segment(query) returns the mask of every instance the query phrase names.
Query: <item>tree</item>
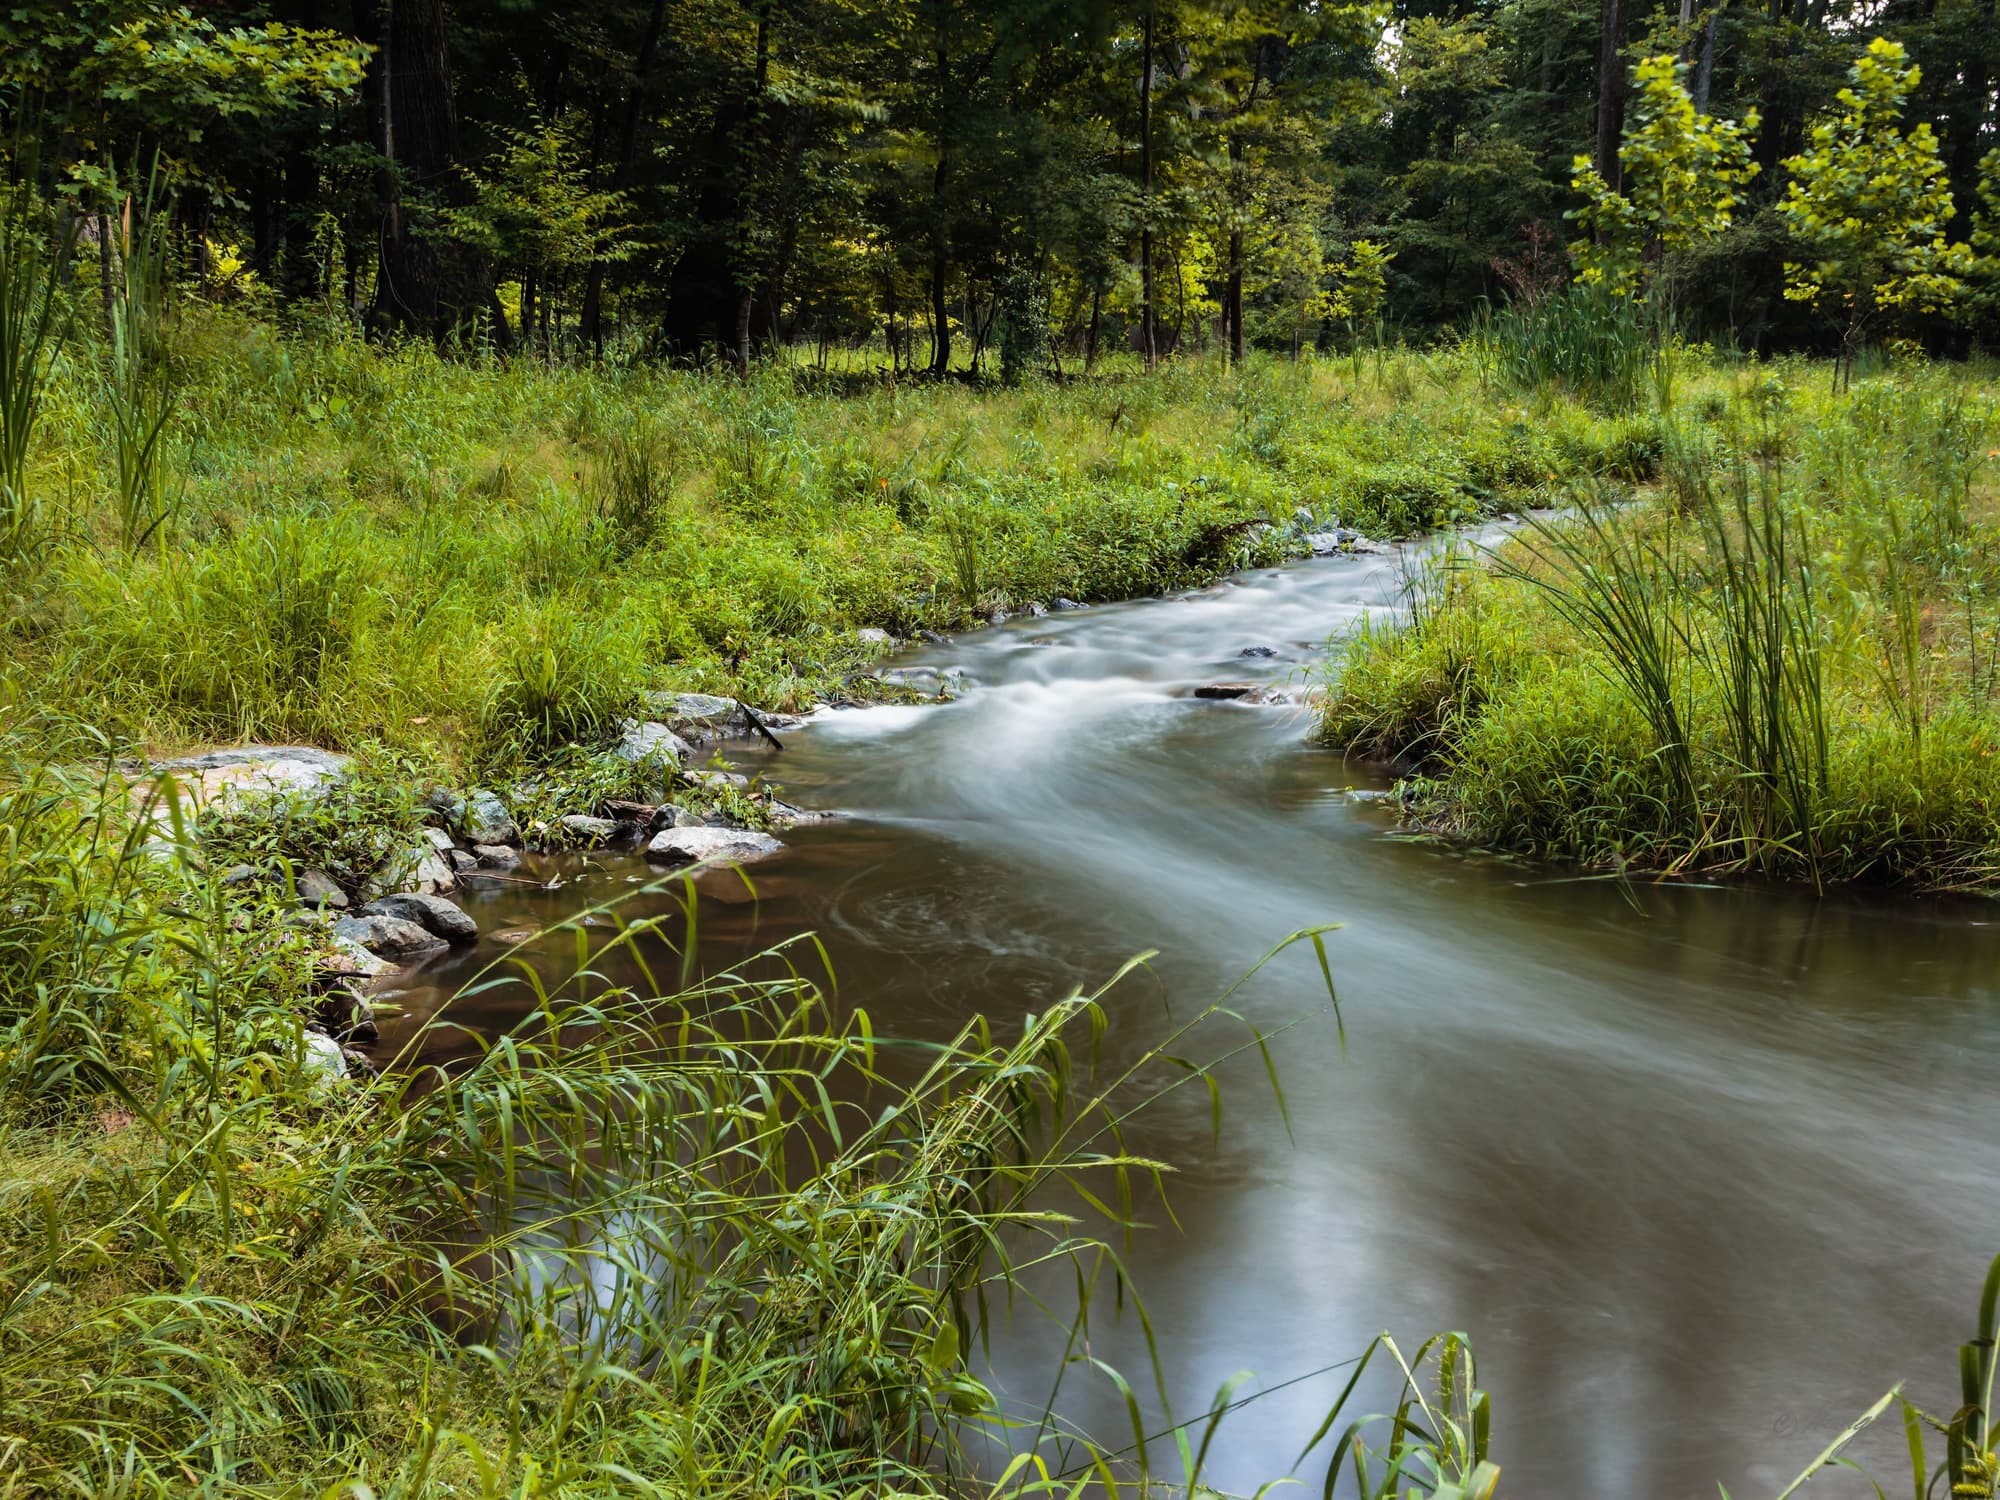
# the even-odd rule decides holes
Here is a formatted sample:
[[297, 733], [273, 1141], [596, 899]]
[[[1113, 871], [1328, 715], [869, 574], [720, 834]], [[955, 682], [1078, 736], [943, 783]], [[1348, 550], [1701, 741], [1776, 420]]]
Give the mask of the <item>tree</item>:
[[1575, 157], [1573, 184], [1586, 202], [1570, 216], [1588, 233], [1570, 246], [1580, 279], [1630, 295], [1658, 281], [1665, 259], [1721, 234], [1729, 226], [1741, 187], [1757, 172], [1746, 137], [1759, 123], [1754, 109], [1741, 124], [1698, 113], [1682, 80], [1687, 68], [1666, 54], [1643, 59], [1633, 70], [1638, 96], [1618, 154], [1627, 191], [1621, 192], [1608, 183], [1588, 156]]
[[1955, 208], [1937, 142], [1927, 122], [1903, 132], [1898, 123], [1907, 97], [1921, 75], [1900, 44], [1877, 37], [1851, 68], [1849, 84], [1836, 95], [1842, 112], [1813, 127], [1810, 149], [1784, 163], [1792, 177], [1780, 210], [1793, 235], [1814, 258], [1786, 264], [1786, 296], [1844, 319], [1836, 379], [1851, 378], [1853, 353], [1880, 318], [1909, 310], [1935, 311], [1954, 301], [1972, 264], [1969, 249], [1945, 238]]

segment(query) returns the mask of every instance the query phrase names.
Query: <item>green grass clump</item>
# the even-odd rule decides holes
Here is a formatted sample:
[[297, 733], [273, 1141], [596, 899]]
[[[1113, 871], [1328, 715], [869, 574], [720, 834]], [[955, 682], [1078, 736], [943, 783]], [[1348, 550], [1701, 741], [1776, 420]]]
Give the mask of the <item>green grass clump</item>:
[[1441, 568], [1418, 589], [1408, 631], [1364, 635], [1347, 655], [1321, 715], [1329, 743], [1406, 762], [1422, 820], [1457, 837], [1598, 866], [1663, 870], [1744, 870], [1817, 882], [1867, 880], [1988, 889], [1995, 884], [2000, 778], [1993, 660], [2000, 633], [2000, 539], [1980, 471], [2000, 416], [1956, 376], [1921, 372], [1858, 388], [1853, 403], [1795, 396], [1782, 381], [1754, 376], [1718, 406], [1703, 395], [1661, 431], [1659, 488], [1629, 504], [1618, 491], [1576, 489], [1567, 513], [1529, 526], [1486, 567]]

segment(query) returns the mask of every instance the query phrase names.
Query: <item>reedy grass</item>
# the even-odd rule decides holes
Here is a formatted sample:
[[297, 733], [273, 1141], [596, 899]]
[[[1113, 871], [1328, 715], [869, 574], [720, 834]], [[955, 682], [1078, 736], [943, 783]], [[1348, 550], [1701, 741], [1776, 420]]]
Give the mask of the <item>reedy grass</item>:
[[[103, 1495], [1053, 1495], [1196, 1488], [1233, 1385], [1170, 1442], [1113, 1451], [1066, 1427], [1055, 1408], [1004, 1409], [973, 1371], [993, 1318], [1029, 1297], [1027, 1272], [1069, 1267], [1081, 1321], [1100, 1282], [1134, 1299], [1116, 1247], [1171, 1169], [1126, 1144], [1128, 1122], [1164, 1089], [1203, 1088], [1219, 1111], [1214, 1070], [1238, 1052], [1259, 1052], [1276, 1088], [1269, 1040], [1218, 1002], [1114, 1066], [1099, 1066], [1103, 992], [1067, 996], [1002, 1037], [977, 1017], [936, 1047], [877, 1037], [864, 1010], [837, 1010], [810, 938], [706, 977], [691, 962], [695, 905], [634, 922], [609, 903], [571, 920], [576, 960], [556, 981], [521, 960], [497, 961], [463, 993], [515, 988], [522, 1018], [500, 1035], [460, 1033], [449, 1062], [424, 1063], [426, 1045], [456, 1027], [448, 1007], [371, 1081], [328, 1083], [303, 1063], [296, 954], [245, 960], [273, 931], [168, 845], [148, 853], [159, 826], [108, 771], [100, 782], [33, 764], [16, 738], [0, 744], [14, 849], [8, 909], [31, 902], [49, 919], [0, 934], [12, 994], [37, 998], [0, 1016], [0, 1385], [8, 1410], [0, 1493]], [[1386, 1443], [1348, 1412], [1361, 1370], [1306, 1452], [1367, 1473], [1368, 1495], [1489, 1493], [1486, 1408], [1457, 1337], [1403, 1355], [1385, 1339], [1364, 1355], [1396, 1360], [1400, 1388]], [[1187, 1057], [1218, 1023], [1239, 1026], [1244, 1040], [1204, 1063]], [[1072, 1334], [1077, 1374], [1120, 1381]], [[618, 923], [594, 941], [585, 920]]]
[[1994, 702], [1975, 665], [1992, 650], [1989, 500], [1971, 451], [1992, 438], [1994, 408], [1956, 376], [1920, 371], [1857, 387], [1853, 402], [1795, 395], [1787, 382], [1761, 374], [1737, 381], [1734, 395], [1710, 389], [1668, 418], [1661, 486], [1627, 503], [1617, 491], [1575, 489], [1568, 510], [1530, 523], [1486, 570], [1462, 577], [1446, 609], [1421, 612], [1407, 633], [1364, 636], [1347, 655], [1322, 722], [1332, 743], [1406, 759], [1421, 820], [1455, 836], [1612, 868], [1742, 870], [1813, 880], [1901, 880], [1942, 887], [1991, 887], [1995, 845]]

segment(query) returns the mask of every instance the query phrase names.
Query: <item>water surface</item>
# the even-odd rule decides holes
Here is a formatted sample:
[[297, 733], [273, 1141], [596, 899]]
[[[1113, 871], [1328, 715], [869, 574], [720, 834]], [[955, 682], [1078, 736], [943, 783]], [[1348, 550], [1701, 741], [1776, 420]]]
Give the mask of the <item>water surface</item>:
[[[1263, 1028], [1299, 1021], [1277, 1044], [1292, 1138], [1255, 1066], [1231, 1069], [1223, 1135], [1211, 1144], [1206, 1097], [1180, 1096], [1140, 1123], [1135, 1148], [1180, 1162], [1171, 1224], [1141, 1235], [1130, 1260], [1155, 1324], [1177, 1415], [1192, 1415], [1239, 1368], [1274, 1388], [1357, 1353], [1373, 1334], [1464, 1329], [1477, 1345], [1509, 1496], [1769, 1495], [1894, 1379], [1946, 1412], [1996, 1228], [1996, 933], [1985, 905], [1741, 890], [1628, 888], [1404, 840], [1370, 791], [1386, 779], [1307, 744], [1302, 710], [1194, 700], [1199, 683], [1294, 681], [1333, 636], [1394, 610], [1394, 557], [1327, 560], [1241, 577], [1195, 595], [1017, 621], [905, 659], [966, 672], [965, 695], [944, 707], [834, 711], [761, 762], [804, 805], [845, 810], [849, 821], [795, 832], [787, 857], [758, 871], [761, 903], [705, 908], [706, 954], [717, 963], [810, 927], [828, 942], [846, 1002], [868, 1007], [878, 1032], [938, 1038], [976, 1010], [1004, 1018], [1105, 978], [1135, 951], [1160, 949], [1152, 974], [1113, 993], [1114, 1056], [1161, 1034], [1163, 997], [1184, 1014], [1222, 991], [1288, 931], [1328, 922], [1348, 1041], [1343, 1055], [1310, 950], [1284, 954], [1233, 1002]], [[1244, 1490], [1284, 1472], [1344, 1376], [1334, 1373], [1285, 1385], [1226, 1424], [1212, 1480]], [[552, 921], [626, 883], [640, 867], [614, 857], [558, 893], [493, 885], [471, 901], [487, 930]], [[1061, 1335], [1024, 1318], [999, 1350], [996, 1379], [1012, 1397], [1038, 1399]], [[1105, 1434], [1125, 1431], [1122, 1403], [1108, 1385], [1069, 1377], [1068, 1415]], [[1139, 1375], [1145, 1347], [1132, 1320], [1098, 1322], [1091, 1352]], [[1864, 1493], [1849, 1476], [1828, 1475], [1812, 1493]]]

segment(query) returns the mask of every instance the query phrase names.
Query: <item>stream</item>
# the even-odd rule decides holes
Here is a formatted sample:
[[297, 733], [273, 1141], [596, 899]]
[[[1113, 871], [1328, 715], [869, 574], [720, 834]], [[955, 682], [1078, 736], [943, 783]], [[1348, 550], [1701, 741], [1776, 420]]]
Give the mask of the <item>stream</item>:
[[[1109, 976], [1134, 952], [1160, 949], [1151, 971], [1111, 992], [1112, 1053], [1141, 1046], [1226, 989], [1288, 932], [1325, 922], [1347, 1039], [1343, 1051], [1310, 946], [1284, 952], [1231, 1002], [1267, 1031], [1298, 1021], [1275, 1045], [1290, 1133], [1255, 1058], [1225, 1069], [1225, 1124], [1211, 1143], [1207, 1096], [1186, 1089], [1140, 1118], [1131, 1145], [1181, 1165], [1169, 1190], [1178, 1228], [1159, 1215], [1130, 1251], [1178, 1417], [1198, 1416], [1230, 1373], [1247, 1368], [1270, 1394], [1230, 1416], [1213, 1448], [1210, 1482], [1244, 1492], [1285, 1473], [1347, 1375], [1330, 1370], [1386, 1328], [1407, 1348], [1441, 1328], [1470, 1334], [1491, 1399], [1502, 1494], [1523, 1497], [1771, 1496], [1894, 1380], [1936, 1412], [1956, 1407], [1956, 1345], [1970, 1334], [1985, 1265], [2000, 1245], [1994, 1189], [2000, 1180], [1999, 907], [1878, 895], [1617, 885], [1398, 837], [1381, 773], [1308, 745], [1305, 709], [1195, 700], [1191, 688], [1220, 680], [1295, 684], [1333, 636], [1395, 609], [1399, 564], [1393, 555], [1328, 559], [1242, 575], [1195, 594], [1016, 621], [901, 657], [896, 665], [963, 668], [965, 693], [945, 706], [830, 711], [787, 735], [783, 754], [737, 747], [733, 759], [780, 782], [793, 801], [850, 815], [786, 835], [787, 855], [757, 869], [758, 903], [703, 903], [704, 956], [724, 964], [806, 929], [827, 942], [845, 1004], [866, 1006], [878, 1034], [943, 1038], [975, 1010], [1006, 1019]], [[487, 882], [465, 899], [485, 933], [554, 922], [645, 871], [636, 854], [540, 861], [573, 877], [558, 891]], [[1038, 1404], [1062, 1348], [1062, 1330], [1021, 1313], [995, 1347], [995, 1383], [1009, 1399]], [[1063, 1388], [1067, 1416], [1115, 1442], [1130, 1428], [1110, 1383], [1072, 1370]], [[1146, 1347], [1134, 1319], [1097, 1315], [1091, 1351], [1149, 1389]], [[476, 956], [421, 976], [405, 1026], [500, 946], [484, 939]], [[1886, 1480], [1907, 1470], [1893, 1413], [1864, 1445]], [[1809, 1495], [1872, 1494], [1855, 1476], [1831, 1473]], [[1325, 1450], [1301, 1471], [1317, 1494]]]

